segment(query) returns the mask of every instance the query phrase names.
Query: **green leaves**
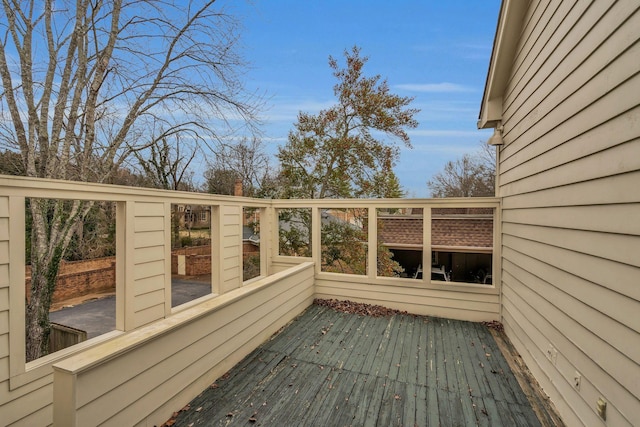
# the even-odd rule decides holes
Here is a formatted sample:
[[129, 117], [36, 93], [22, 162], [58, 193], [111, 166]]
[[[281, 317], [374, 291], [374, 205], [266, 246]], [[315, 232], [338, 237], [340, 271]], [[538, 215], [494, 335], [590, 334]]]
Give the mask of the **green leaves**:
[[329, 65], [338, 81], [334, 87], [334, 94], [338, 100], [337, 104], [314, 115], [301, 112], [285, 146], [279, 149], [278, 155], [281, 165], [284, 198], [342, 198], [365, 197], [398, 197], [402, 194], [393, 169], [399, 155], [399, 142], [411, 148], [410, 140], [407, 130], [418, 126], [414, 116], [420, 110], [407, 108], [414, 98], [391, 95], [387, 82], [378, 75], [367, 77], [362, 74], [368, 58], [360, 56], [360, 49], [356, 47], [344, 52], [346, 68], [342, 68], [334, 57], [329, 57]]

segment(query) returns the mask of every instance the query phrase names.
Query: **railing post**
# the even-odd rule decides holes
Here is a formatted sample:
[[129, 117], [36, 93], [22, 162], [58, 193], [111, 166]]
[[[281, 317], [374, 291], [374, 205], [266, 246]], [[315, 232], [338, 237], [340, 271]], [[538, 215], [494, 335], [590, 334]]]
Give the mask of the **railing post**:
[[500, 199], [498, 206], [494, 208], [493, 225], [493, 240], [492, 263], [492, 283], [499, 294], [499, 316], [501, 323], [503, 320], [503, 299], [501, 278], [502, 262], [502, 256], [501, 252], [502, 248], [502, 199]]
[[219, 294], [223, 291], [221, 289], [222, 273], [221, 265], [222, 261], [222, 236], [221, 231], [222, 225], [220, 211], [220, 206], [211, 206], [211, 213], [210, 223], [211, 237], [211, 292], [214, 294]]
[[242, 286], [242, 208], [238, 205], [227, 204], [220, 207], [221, 227], [221, 270], [220, 293], [224, 293]]
[[378, 274], [377, 269], [377, 209], [374, 207], [367, 207], [368, 214], [367, 215], [368, 220], [367, 253], [367, 274], [370, 280], [375, 280]]
[[116, 330], [128, 331], [135, 327], [134, 316], [134, 289], [133, 285], [134, 277], [133, 271], [134, 267], [134, 201], [128, 201], [124, 202], [116, 202]]
[[[0, 255], [0, 270], [4, 273], [0, 277], [0, 282], [9, 281], [0, 285], [0, 289], [6, 286], [9, 299], [9, 320], [8, 324], [9, 342], [9, 378], [26, 371], [24, 362], [26, 350], [25, 323], [25, 250], [25, 197], [19, 196], [10, 196], [0, 199], [0, 218], [7, 216], [6, 235], [7, 243], [1, 245], [8, 250]], [[0, 242], [6, 239], [0, 236]], [[0, 235], [5, 234], [0, 229]], [[1, 268], [5, 264], [7, 268]], [[11, 327], [16, 324], [19, 327]]]
[[432, 206], [425, 206], [423, 209], [423, 243], [422, 266], [422, 281], [430, 284], [431, 278], [432, 249], [431, 247], [432, 237], [431, 235], [432, 231]]
[[164, 277], [165, 281], [164, 287], [165, 317], [171, 316], [172, 306], [172, 276], [171, 272], [172, 268], [172, 217], [172, 205], [170, 201], [166, 201], [164, 204], [164, 252], [165, 264], [164, 262], [165, 273]]
[[[273, 273], [273, 262], [279, 251], [279, 225], [275, 207], [272, 205], [264, 209], [265, 213], [265, 222], [263, 227], [262, 220], [261, 221], [260, 238], [261, 254], [265, 253], [265, 262], [267, 270], [266, 273], [268, 275]], [[263, 245], [263, 237], [266, 240]]]
[[271, 209], [259, 208], [259, 239], [260, 243], [259, 247], [260, 265], [260, 276], [268, 276], [270, 269], [270, 264], [271, 260], [269, 256], [270, 252], [268, 248], [271, 243], [269, 238], [272, 234], [268, 232], [263, 232], [263, 230], [268, 230], [273, 224], [269, 215]]
[[311, 208], [312, 212], [312, 234], [311, 238], [312, 242], [312, 256], [315, 263], [315, 270], [316, 274], [320, 273], [321, 271], [322, 254], [321, 237], [322, 220], [321, 217], [321, 209], [316, 205]]

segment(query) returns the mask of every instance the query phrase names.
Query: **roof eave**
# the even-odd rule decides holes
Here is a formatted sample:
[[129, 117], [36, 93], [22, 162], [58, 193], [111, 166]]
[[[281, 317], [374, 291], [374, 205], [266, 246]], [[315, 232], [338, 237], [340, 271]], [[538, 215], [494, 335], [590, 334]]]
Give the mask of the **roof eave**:
[[529, 3], [524, 0], [503, 0], [497, 25], [493, 48], [477, 125], [479, 129], [495, 127], [502, 121], [503, 103], [503, 97], [509, 78], [516, 53], [522, 27], [522, 23]]

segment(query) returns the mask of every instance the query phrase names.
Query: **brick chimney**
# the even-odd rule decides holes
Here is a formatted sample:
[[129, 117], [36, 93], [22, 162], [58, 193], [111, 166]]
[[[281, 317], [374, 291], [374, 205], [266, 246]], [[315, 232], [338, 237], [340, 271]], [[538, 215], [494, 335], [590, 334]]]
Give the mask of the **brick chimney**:
[[238, 177], [235, 181], [234, 190], [234, 196], [243, 196], [243, 191], [242, 180], [239, 178]]

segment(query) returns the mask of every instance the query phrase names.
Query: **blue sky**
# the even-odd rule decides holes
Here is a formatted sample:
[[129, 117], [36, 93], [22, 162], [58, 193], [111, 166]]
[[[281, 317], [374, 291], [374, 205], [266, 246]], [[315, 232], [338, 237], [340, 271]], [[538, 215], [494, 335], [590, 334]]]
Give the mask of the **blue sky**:
[[500, 4], [500, 0], [401, 0], [395, 1], [367, 0], [328, 0], [312, 2], [302, 0], [237, 1], [221, 3], [229, 12], [239, 17], [243, 27], [241, 32], [244, 56], [251, 66], [246, 76], [248, 88], [266, 93], [269, 108], [262, 115], [264, 136], [268, 153], [275, 153], [278, 146], [285, 143], [299, 111], [314, 113], [335, 103], [332, 90], [335, 80], [328, 65], [329, 54], [341, 59], [343, 51], [357, 45], [369, 59], [364, 71], [368, 75], [378, 74], [387, 79], [393, 93], [415, 97], [413, 106], [420, 109], [418, 128], [411, 131], [413, 149], [403, 149], [396, 170], [401, 184], [410, 197], [430, 197], [426, 181], [443, 168], [446, 162], [478, 149], [481, 142], [489, 138], [492, 131], [475, 129], [486, 76]]

